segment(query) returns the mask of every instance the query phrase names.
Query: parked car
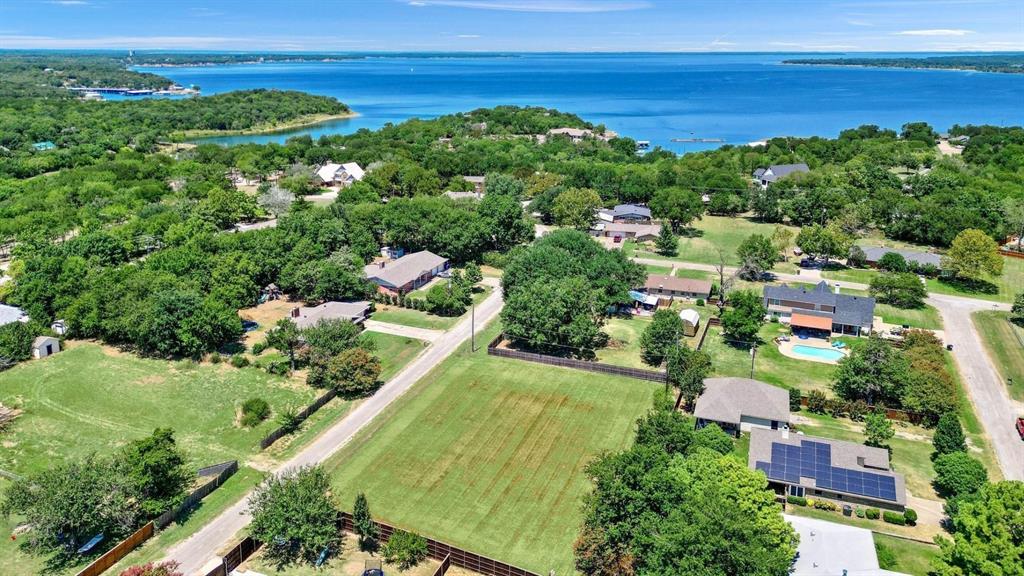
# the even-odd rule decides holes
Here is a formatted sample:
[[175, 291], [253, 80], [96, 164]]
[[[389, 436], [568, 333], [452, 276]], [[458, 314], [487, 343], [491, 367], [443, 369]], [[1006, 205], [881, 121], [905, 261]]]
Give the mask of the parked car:
[[1016, 421], [1016, 429], [1019, 436], [1024, 440], [1024, 417], [1018, 417]]

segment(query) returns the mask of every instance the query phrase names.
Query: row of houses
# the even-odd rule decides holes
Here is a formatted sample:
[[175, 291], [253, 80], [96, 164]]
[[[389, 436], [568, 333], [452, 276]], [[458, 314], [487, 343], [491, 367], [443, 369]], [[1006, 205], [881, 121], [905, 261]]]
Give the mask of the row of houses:
[[772, 489], [781, 494], [803, 497], [819, 497], [842, 502], [902, 511], [906, 505], [905, 478], [892, 470], [888, 450], [849, 442], [794, 433], [790, 429], [789, 393], [785, 389], [752, 379], [729, 377], [704, 379], [705, 389], [695, 403], [694, 414], [698, 428], [714, 423], [724, 430], [738, 436], [742, 431], [751, 434], [747, 467], [764, 472]]

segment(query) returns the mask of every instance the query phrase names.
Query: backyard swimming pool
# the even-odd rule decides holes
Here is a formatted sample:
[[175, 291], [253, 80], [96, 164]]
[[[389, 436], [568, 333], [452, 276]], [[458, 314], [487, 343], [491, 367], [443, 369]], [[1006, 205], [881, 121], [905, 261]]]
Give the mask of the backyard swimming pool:
[[822, 348], [796, 344], [792, 347], [793, 352], [798, 354], [828, 361], [835, 362], [843, 358], [845, 354], [839, 350], [830, 348]]

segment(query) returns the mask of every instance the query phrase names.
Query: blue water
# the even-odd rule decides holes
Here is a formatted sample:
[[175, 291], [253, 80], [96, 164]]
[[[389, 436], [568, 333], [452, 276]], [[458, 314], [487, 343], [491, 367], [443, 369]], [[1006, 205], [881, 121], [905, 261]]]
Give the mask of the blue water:
[[831, 361], [837, 361], [843, 358], [845, 354], [839, 350], [814, 347], [797, 344], [793, 346], [793, 351], [798, 354]]
[[737, 145], [774, 136], [835, 136], [842, 129], [870, 123], [894, 129], [910, 121], [927, 121], [942, 132], [955, 123], [1024, 124], [1024, 75], [932, 70], [912, 70], [783, 65], [786, 54], [520, 54], [516, 55], [419, 57], [399, 55], [335, 62], [263, 64], [176, 68], [139, 68], [169, 77], [181, 85], [198, 84], [206, 95], [244, 88], [294, 89], [337, 97], [361, 115], [357, 118], [279, 134], [214, 139], [222, 143], [283, 141], [296, 133], [322, 134], [349, 133], [362, 128], [374, 129], [413, 117], [424, 118], [502, 104], [539, 105], [573, 112], [622, 134], [680, 152], [711, 148], [718, 145], [670, 142], [674, 138], [720, 138]]

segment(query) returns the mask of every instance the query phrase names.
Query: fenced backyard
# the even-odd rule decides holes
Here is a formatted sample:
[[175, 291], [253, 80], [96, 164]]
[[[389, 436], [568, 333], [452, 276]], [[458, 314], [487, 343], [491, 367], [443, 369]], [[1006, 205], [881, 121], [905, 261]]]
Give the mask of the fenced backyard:
[[488, 355], [522, 360], [555, 366], [571, 368], [612, 375], [657, 382], [664, 382], [666, 378], [665, 372], [620, 366], [591, 361], [549, 355], [513, 349], [506, 346], [506, 337], [502, 332], [490, 342], [487, 349]]

